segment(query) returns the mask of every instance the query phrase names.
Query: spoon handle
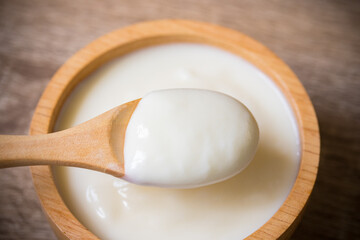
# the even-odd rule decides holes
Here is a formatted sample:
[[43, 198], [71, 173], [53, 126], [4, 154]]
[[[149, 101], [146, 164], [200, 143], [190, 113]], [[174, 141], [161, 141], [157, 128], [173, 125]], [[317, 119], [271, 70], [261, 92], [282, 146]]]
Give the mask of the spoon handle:
[[56, 165], [80, 167], [94, 169], [94, 165], [97, 161], [93, 161], [97, 154], [101, 154], [102, 149], [101, 142], [97, 141], [95, 130], [88, 132], [82, 132], [80, 127], [59, 132], [41, 135], [29, 136], [0, 135], [0, 168], [37, 165]]
[[117, 177], [122, 177], [124, 174], [124, 166], [123, 151], [125, 132], [128, 122], [140, 99], [123, 104], [75, 127], [62, 131], [42, 135], [26, 136], [0, 135], [0, 168], [37, 165], [55, 165], [79, 167], [98, 171], [110, 174]]
[[66, 154], [68, 152], [63, 148], [65, 139], [58, 136], [59, 134], [54, 133], [52, 134], [30, 136], [20, 135], [22, 136], [10, 135], [0, 135], [0, 168], [14, 167], [18, 166], [39, 165], [51, 165], [64, 164], [65, 159], [62, 154]]
[[6, 135], [0, 135], [0, 168], [23, 166], [42, 165], [54, 165], [80, 167], [94, 170], [102, 172], [106, 172], [119, 177], [123, 176], [123, 162], [114, 162], [114, 153], [113, 148], [109, 143], [109, 138], [111, 131], [111, 125], [109, 123], [112, 118], [114, 111], [110, 111], [106, 114], [72, 128], [62, 131], [41, 135], [26, 136]]

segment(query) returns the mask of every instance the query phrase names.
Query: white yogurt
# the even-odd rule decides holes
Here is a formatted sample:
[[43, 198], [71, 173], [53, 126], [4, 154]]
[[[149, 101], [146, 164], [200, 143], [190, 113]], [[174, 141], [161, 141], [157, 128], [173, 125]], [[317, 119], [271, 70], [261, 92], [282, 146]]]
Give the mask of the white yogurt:
[[257, 123], [252, 115], [244, 105], [232, 97], [217, 92], [192, 89], [171, 89], [151, 92], [142, 98], [132, 115], [126, 130], [124, 149], [125, 179], [133, 183], [156, 186], [184, 188], [197, 187], [221, 181], [233, 176], [245, 168], [252, 159], [257, 147], [259, 135]]
[[171, 189], [140, 186], [97, 172], [74, 168], [53, 168], [59, 191], [64, 201], [75, 216], [91, 231], [102, 239], [123, 239], [127, 240], [156, 239], [237, 240], [248, 236], [267, 222], [283, 203], [290, 191], [298, 173], [300, 147], [296, 123], [292, 112], [284, 97], [271, 80], [257, 68], [235, 55], [214, 47], [195, 44], [169, 44], [139, 50], [109, 63], [101, 68], [76, 88], [64, 107], [57, 124], [56, 130], [64, 129], [79, 124], [123, 103], [142, 97], [147, 93], [158, 89], [181, 88], [198, 88], [222, 92], [239, 100], [252, 112], [258, 124], [260, 133], [258, 148], [254, 158], [246, 169], [232, 178], [222, 182], [204, 187], [189, 189]]

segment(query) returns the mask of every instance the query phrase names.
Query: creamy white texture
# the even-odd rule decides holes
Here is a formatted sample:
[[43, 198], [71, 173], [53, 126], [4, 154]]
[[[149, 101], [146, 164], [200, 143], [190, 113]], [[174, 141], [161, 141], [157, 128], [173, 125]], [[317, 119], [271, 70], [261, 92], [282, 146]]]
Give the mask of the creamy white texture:
[[53, 168], [59, 191], [64, 201], [75, 216], [89, 229], [102, 239], [128, 240], [157, 239], [238, 240], [251, 234], [263, 225], [280, 207], [292, 188], [298, 171], [300, 146], [296, 123], [291, 110], [284, 97], [270, 79], [255, 67], [239, 57], [215, 47], [195, 44], [169, 44], [142, 49], [115, 60], [102, 67], [76, 88], [65, 105], [59, 118], [56, 130], [68, 128], [90, 119], [123, 103], [142, 97], [147, 93], [158, 89], [181, 88], [200, 88], [222, 92], [239, 100], [252, 112], [259, 126], [260, 134], [258, 149], [253, 160], [245, 170], [228, 180], [209, 186], [191, 189], [170, 189], [138, 186], [104, 174], [87, 170], [74, 168]]
[[195, 89], [171, 89], [151, 92], [142, 98], [132, 115], [126, 130], [124, 149], [125, 179], [133, 183], [144, 185], [181, 188], [192, 188], [210, 184], [228, 179], [243, 170], [253, 158], [257, 147], [259, 135], [257, 123], [252, 115], [244, 105], [230, 96], [217, 92]]

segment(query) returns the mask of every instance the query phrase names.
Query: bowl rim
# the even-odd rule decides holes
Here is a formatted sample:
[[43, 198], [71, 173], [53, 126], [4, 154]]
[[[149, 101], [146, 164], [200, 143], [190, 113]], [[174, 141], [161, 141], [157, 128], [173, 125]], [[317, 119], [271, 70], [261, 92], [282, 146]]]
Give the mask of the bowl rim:
[[[301, 142], [301, 160], [297, 177], [289, 195], [278, 211], [261, 227], [245, 239], [271, 239], [288, 238], [295, 229], [300, 220], [304, 208], [308, 200], [315, 183], [319, 163], [320, 147], [320, 140], [318, 123], [314, 109], [310, 99], [300, 81], [288, 66], [273, 53], [259, 42], [239, 32], [226, 28], [208, 23], [185, 20], [156, 20], [158, 21], [143, 22], [120, 29], [100, 37], [73, 55], [54, 75], [42, 95], [34, 113], [30, 128], [30, 135], [43, 134], [51, 132], [63, 104], [75, 86], [100, 66], [115, 58], [144, 47], [175, 42], [183, 42], [202, 43], [218, 47], [237, 55], [254, 65], [265, 73], [274, 82], [284, 95], [292, 109], [296, 118]], [[77, 238], [98, 239], [95, 235], [83, 226], [72, 214], [66, 206], [57, 190], [50, 166], [33, 166], [31, 170], [34, 184], [43, 208], [56, 235], [61, 239], [73, 239]]]

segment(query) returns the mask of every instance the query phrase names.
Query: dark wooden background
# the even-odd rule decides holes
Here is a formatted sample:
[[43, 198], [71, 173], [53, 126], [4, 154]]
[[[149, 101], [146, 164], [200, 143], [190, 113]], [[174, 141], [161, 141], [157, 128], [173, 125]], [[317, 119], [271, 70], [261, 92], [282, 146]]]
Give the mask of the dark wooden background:
[[[318, 116], [321, 133], [321, 159], [318, 178], [310, 201], [302, 222], [294, 234], [293, 239], [360, 239], [360, 61], [360, 1], [310, 0], [297, 1], [275, 0], [220, 1], [216, 0], [132, 0], [124, 1], [108, 0], [104, 1], [70, 0], [0, 0], [0, 134], [27, 134], [34, 109], [43, 90], [53, 74], [65, 61], [79, 49], [93, 40], [106, 33], [130, 24], [147, 20], [169, 18], [181, 18], [199, 20], [219, 24], [242, 32], [260, 41], [281, 57], [294, 71], [303, 83], [313, 102]], [[0, 169], [0, 239], [51, 239], [55, 238], [43, 214], [33, 186], [28, 168]]]

